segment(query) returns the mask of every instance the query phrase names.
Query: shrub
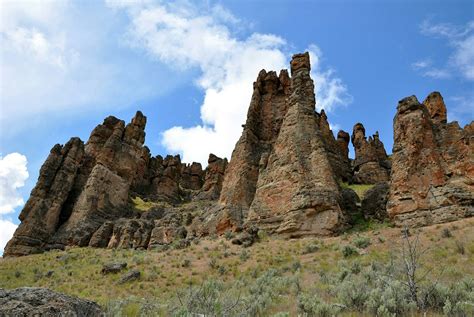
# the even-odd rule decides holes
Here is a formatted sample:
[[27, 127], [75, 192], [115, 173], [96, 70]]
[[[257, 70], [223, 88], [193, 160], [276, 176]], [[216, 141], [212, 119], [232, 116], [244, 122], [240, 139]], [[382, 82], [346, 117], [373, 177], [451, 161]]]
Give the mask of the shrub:
[[465, 245], [463, 241], [457, 240], [455, 241], [456, 251], [456, 252], [463, 255], [465, 254]]
[[444, 228], [442, 231], [441, 236], [444, 238], [449, 238], [453, 236], [449, 228]]
[[356, 247], [364, 249], [368, 247], [371, 243], [370, 238], [366, 237], [357, 236], [352, 242]]
[[343, 256], [347, 258], [348, 257], [355, 256], [353, 255], [358, 255], [358, 253], [357, 249], [350, 245], [347, 245], [343, 247], [342, 252]]
[[209, 262], [209, 267], [213, 269], [219, 268], [218, 267], [218, 266], [216, 258], [211, 258], [211, 260]]
[[369, 295], [367, 282], [362, 279], [354, 277], [352, 280], [347, 278], [338, 285], [336, 286], [336, 290], [338, 297], [343, 305], [351, 309], [356, 310], [360, 312], [364, 311], [367, 300]]
[[319, 246], [319, 245], [315, 243], [311, 243], [306, 245], [305, 246], [302, 252], [303, 255], [306, 254], [314, 253], [318, 251], [320, 247]]
[[295, 272], [301, 269], [302, 266], [300, 261], [294, 261], [293, 263], [292, 261], [291, 268], [292, 272]]
[[322, 301], [319, 297], [306, 295], [302, 293], [298, 298], [298, 303], [297, 301], [298, 308], [298, 313], [305, 316], [331, 317], [339, 314], [341, 310], [341, 306], [328, 303]]
[[187, 268], [191, 266], [191, 261], [188, 259], [186, 259], [182, 261], [181, 266], [182, 267]]
[[231, 240], [234, 236], [233, 232], [229, 231], [226, 231], [224, 235], [225, 239], [227, 240]]
[[239, 257], [242, 262], [246, 262], [250, 257], [250, 253], [246, 250], [245, 249], [240, 253]]
[[225, 266], [221, 265], [218, 267], [218, 272], [221, 276], [222, 275], [226, 274], [227, 270]]

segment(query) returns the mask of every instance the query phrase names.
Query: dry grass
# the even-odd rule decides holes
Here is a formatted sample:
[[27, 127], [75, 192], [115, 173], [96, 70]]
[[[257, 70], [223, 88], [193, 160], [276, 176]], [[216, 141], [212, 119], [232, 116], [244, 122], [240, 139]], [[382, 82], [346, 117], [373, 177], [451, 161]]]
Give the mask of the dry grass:
[[[213, 278], [226, 282], [231, 282], [242, 277], [249, 278], [255, 277], [270, 268], [275, 268], [292, 275], [299, 274], [302, 289], [319, 289], [323, 292], [326, 285], [320, 281], [327, 274], [338, 274], [341, 270], [357, 263], [363, 267], [368, 266], [373, 262], [388, 262], [391, 252], [398, 250], [401, 239], [401, 228], [382, 228], [378, 229], [329, 238], [309, 238], [293, 240], [286, 240], [270, 237], [246, 249], [233, 245], [223, 238], [212, 240], [206, 239], [183, 250], [153, 251], [99, 249], [87, 248], [71, 248], [65, 251], [55, 251], [18, 258], [0, 259], [0, 288], [14, 288], [24, 286], [34, 286], [45, 287], [72, 295], [96, 301], [103, 305], [113, 299], [127, 298], [134, 296], [141, 298], [156, 298], [161, 302], [165, 302], [175, 295], [177, 290], [191, 284], [197, 284], [206, 279]], [[474, 218], [412, 230], [412, 234], [419, 232], [422, 246], [431, 248], [425, 256], [426, 262], [436, 272], [444, 268], [442, 281], [447, 283], [456, 281], [463, 277], [474, 277]], [[118, 261], [128, 262], [128, 269], [139, 269], [142, 274], [141, 280], [123, 285], [116, 284], [121, 274], [103, 276], [100, 272], [103, 264]], [[352, 245], [361, 235], [371, 242], [365, 249], [358, 249], [359, 255], [344, 258], [342, 250], [345, 245]], [[295, 297], [289, 296], [273, 306], [269, 312], [286, 311], [293, 315], [297, 314]], [[442, 239], [442, 231], [449, 227], [452, 237]], [[460, 253], [456, 245], [461, 241], [464, 245], [464, 254]], [[54, 271], [51, 277], [46, 277], [47, 271]]]

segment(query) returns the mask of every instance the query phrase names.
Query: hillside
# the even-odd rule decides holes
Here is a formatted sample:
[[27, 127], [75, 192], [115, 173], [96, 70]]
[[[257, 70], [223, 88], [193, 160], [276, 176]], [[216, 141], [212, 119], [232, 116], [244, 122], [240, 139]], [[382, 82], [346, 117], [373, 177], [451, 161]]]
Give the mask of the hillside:
[[[197, 239], [187, 248], [179, 249], [179, 245], [172, 245], [166, 250], [143, 251], [130, 249], [69, 248], [65, 251], [56, 250], [41, 254], [0, 260], [0, 288], [15, 288], [23, 286], [34, 286], [45, 287], [72, 295], [96, 301], [112, 316], [139, 316], [177, 313], [173, 308], [183, 309], [188, 304], [195, 310], [197, 303], [185, 303], [189, 298], [189, 284], [199, 288], [205, 280], [209, 298], [225, 307], [234, 305], [237, 310], [243, 307], [261, 315], [294, 316], [305, 312], [317, 316], [326, 316], [337, 312], [347, 316], [372, 314], [378, 310], [384, 316], [397, 310], [405, 315], [416, 312], [414, 306], [405, 300], [407, 289], [401, 284], [406, 278], [397, 274], [402, 268], [400, 261], [402, 242], [401, 230], [384, 224], [367, 223], [359, 229], [338, 237], [326, 238], [280, 239], [260, 233], [261, 241], [248, 248], [234, 245], [224, 237], [205, 239]], [[410, 240], [420, 235], [420, 249], [429, 248], [420, 260], [419, 278], [427, 271], [432, 270], [420, 284], [420, 295], [435, 283], [436, 290], [431, 296], [427, 309], [430, 315], [446, 314], [456, 316], [469, 316], [474, 312], [474, 218], [411, 230]], [[103, 264], [126, 262], [128, 267], [119, 273], [103, 275], [101, 271]], [[141, 273], [140, 279], [122, 284], [116, 282], [129, 270], [137, 270]], [[393, 256], [395, 268], [393, 280], [384, 274]], [[389, 283], [387, 287], [380, 286], [378, 279], [384, 279]], [[349, 254], [347, 246], [353, 246], [356, 254]], [[453, 299], [462, 302], [455, 311]], [[181, 294], [183, 305], [179, 301], [177, 294]], [[215, 305], [214, 312], [220, 309]]]

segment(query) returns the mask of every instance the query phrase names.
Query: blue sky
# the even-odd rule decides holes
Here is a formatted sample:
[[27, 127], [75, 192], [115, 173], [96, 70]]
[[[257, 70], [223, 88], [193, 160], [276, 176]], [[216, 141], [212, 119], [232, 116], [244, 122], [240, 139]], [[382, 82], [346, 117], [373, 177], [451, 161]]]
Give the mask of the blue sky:
[[334, 130], [341, 129], [351, 132], [355, 122], [363, 122], [369, 135], [378, 130], [388, 152], [392, 146], [392, 122], [398, 99], [415, 94], [421, 102], [431, 91], [440, 90], [448, 107], [449, 120], [458, 120], [462, 126], [474, 118], [474, 5], [472, 1], [236, 1], [40, 1], [21, 1], [5, 0], [1, 2], [0, 131], [0, 253], [18, 223], [17, 216], [37, 179], [39, 169], [55, 142], [63, 144], [74, 135], [86, 141], [93, 128], [110, 114], [128, 121], [139, 108], [148, 118], [146, 142], [153, 154], [181, 153], [185, 161], [205, 161], [209, 152], [228, 157], [240, 134], [252, 90], [252, 83], [261, 68], [278, 70], [287, 67], [293, 53], [310, 50], [318, 109], [325, 108]]

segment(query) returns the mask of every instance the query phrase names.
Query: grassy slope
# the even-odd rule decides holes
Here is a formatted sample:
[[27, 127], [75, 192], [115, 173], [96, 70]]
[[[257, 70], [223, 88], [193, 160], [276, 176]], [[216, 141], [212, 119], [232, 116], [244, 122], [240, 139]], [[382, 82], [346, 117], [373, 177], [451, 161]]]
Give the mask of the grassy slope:
[[[270, 268], [282, 269], [290, 274], [295, 274], [295, 268], [301, 267], [297, 274], [300, 274], [303, 290], [315, 289], [324, 290], [327, 286], [321, 282], [321, 276], [328, 274], [335, 274], [357, 262], [363, 267], [369, 265], [374, 261], [386, 262], [389, 258], [391, 250], [396, 250], [400, 242], [400, 229], [380, 227], [363, 232], [356, 232], [342, 236], [322, 239], [310, 238], [295, 240], [283, 240], [272, 238], [267, 238], [247, 249], [235, 246], [223, 238], [216, 240], [204, 240], [184, 250], [152, 251], [96, 249], [88, 248], [72, 248], [66, 251], [55, 251], [18, 258], [0, 259], [0, 288], [14, 288], [22, 286], [38, 286], [93, 300], [105, 305], [108, 301], [133, 296], [141, 298], [156, 298], [163, 303], [175, 295], [177, 289], [185, 287], [189, 282], [198, 283], [206, 278], [213, 277], [225, 281], [231, 281], [243, 276], [250, 278]], [[431, 248], [425, 256], [427, 267], [432, 266], [435, 272], [445, 266], [442, 282], [452, 282], [466, 276], [474, 277], [474, 218], [457, 222], [418, 229], [423, 245]], [[116, 285], [121, 274], [102, 276], [100, 272], [102, 265], [114, 261], [126, 261], [129, 267], [141, 270], [142, 280], [122, 285]], [[370, 238], [371, 244], [368, 248], [359, 250], [361, 255], [344, 258], [341, 251], [344, 245], [352, 244], [359, 235]], [[296, 315], [296, 299], [291, 294], [272, 306], [271, 311], [288, 311], [292, 315]], [[466, 249], [465, 254], [460, 254], [456, 248], [456, 241], [462, 241]], [[453, 236], [443, 239], [442, 232], [443, 228], [449, 228]], [[319, 250], [305, 254], [308, 246], [318, 244]], [[55, 272], [50, 277], [46, 277], [46, 273], [51, 270]], [[248, 253], [248, 260], [243, 257], [242, 252]]]

